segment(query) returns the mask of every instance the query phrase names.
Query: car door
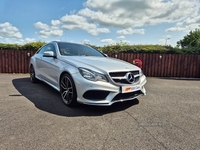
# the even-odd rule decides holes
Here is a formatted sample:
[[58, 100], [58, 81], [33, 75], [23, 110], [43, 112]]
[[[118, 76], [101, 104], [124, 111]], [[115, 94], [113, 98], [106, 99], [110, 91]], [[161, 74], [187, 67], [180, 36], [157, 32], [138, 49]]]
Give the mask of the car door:
[[43, 56], [43, 53], [47, 51], [52, 51], [56, 54], [54, 55], [56, 56], [57, 53], [54, 45], [52, 44], [48, 44], [44, 47], [42, 48], [45, 48], [40, 51], [42, 52], [39, 52], [38, 58], [39, 58], [37, 62], [36, 61], [37, 65], [36, 63], [38, 69], [40, 73], [40, 78], [45, 81], [54, 86], [57, 86], [58, 84], [59, 69], [58, 65], [59, 61], [56, 57], [48, 57]]
[[57, 87], [58, 85], [58, 79], [60, 70], [58, 65], [59, 63], [59, 61], [56, 56], [57, 56], [57, 52], [54, 45], [53, 44], [49, 44], [49, 46], [48, 44], [45, 51], [53, 51], [55, 55], [55, 57], [46, 57], [42, 56], [43, 66], [42, 65], [42, 70], [45, 80], [47, 80], [51, 85], [52, 83], [52, 85]]
[[43, 75], [44, 77], [43, 73], [44, 75], [43, 71], [43, 67], [44, 69], [43, 65], [44, 67], [42, 58], [43, 56], [44, 51], [45, 53], [46, 47], [47, 46], [43, 46], [35, 55], [35, 64], [36, 62], [35, 66], [36, 65], [35, 69], [37, 69], [35, 71], [37, 72], [37, 76], [41, 79], [43, 80]]

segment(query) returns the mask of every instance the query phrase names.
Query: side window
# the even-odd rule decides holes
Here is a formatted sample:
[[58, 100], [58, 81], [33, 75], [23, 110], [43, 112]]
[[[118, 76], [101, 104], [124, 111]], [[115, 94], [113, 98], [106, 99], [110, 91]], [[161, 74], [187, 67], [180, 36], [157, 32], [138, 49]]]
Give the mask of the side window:
[[52, 51], [56, 54], [55, 46], [53, 44], [49, 44], [46, 46], [46, 50], [44, 51]]
[[38, 54], [43, 54], [46, 48], [46, 46], [42, 47], [37, 53]]
[[49, 44], [45, 46], [40, 49], [37, 53], [38, 54], [42, 54], [46, 51], [52, 51], [56, 54], [55, 46], [53, 44]]

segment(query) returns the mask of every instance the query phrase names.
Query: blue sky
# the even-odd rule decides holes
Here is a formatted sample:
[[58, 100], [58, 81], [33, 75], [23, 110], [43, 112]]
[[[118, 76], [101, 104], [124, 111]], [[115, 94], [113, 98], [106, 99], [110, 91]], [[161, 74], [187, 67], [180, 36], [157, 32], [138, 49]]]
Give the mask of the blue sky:
[[130, 44], [158, 44], [163, 45], [168, 44], [175, 46], [177, 41], [181, 39], [192, 30], [196, 28], [200, 28], [200, 0], [72, 0], [15, 0], [0, 0], [0, 43], [13, 43], [24, 44], [30, 42], [40, 41], [49, 42], [53, 40], [59, 40], [80, 43], [88, 43], [94, 45], [101, 46], [110, 44], [114, 44], [121, 41]]

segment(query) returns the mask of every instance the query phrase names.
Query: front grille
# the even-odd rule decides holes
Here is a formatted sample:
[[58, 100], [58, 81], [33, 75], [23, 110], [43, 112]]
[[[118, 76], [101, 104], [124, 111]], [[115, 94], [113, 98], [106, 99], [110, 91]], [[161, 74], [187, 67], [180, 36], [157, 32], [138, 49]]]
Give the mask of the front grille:
[[140, 95], [144, 95], [145, 94], [141, 92], [143, 91], [134, 91], [136, 92], [124, 93], [120, 93], [115, 96], [112, 101], [118, 101], [122, 100], [122, 101], [126, 100], [130, 100], [135, 98]]
[[[112, 77], [119, 77], [127, 75], [125, 74], [129, 72], [111, 72], [108, 74]], [[129, 71], [134, 75], [140, 74], [139, 73], [139, 71]]]
[[[126, 75], [128, 72], [110, 72], [109, 74], [112, 79], [115, 83], [122, 84], [132, 84], [128, 82], [126, 78]], [[134, 83], [138, 82], [140, 78], [139, 73], [139, 71], [128, 71], [131, 73], [135, 76], [135, 78]]]

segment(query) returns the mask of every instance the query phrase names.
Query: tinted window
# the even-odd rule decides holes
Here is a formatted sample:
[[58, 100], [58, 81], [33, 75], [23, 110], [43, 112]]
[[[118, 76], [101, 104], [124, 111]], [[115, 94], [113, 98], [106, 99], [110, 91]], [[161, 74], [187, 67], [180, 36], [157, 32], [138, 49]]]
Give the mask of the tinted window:
[[46, 45], [40, 49], [37, 53], [40, 54], [42, 54], [46, 51], [54, 51], [52, 52], [56, 53], [55, 46], [53, 44], [50, 44]]
[[104, 55], [97, 50], [92, 48], [92, 47], [87, 46], [83, 45], [76, 44], [70, 43], [58, 43], [59, 50], [61, 54], [61, 55], [70, 56], [92, 56], [105, 57]]

